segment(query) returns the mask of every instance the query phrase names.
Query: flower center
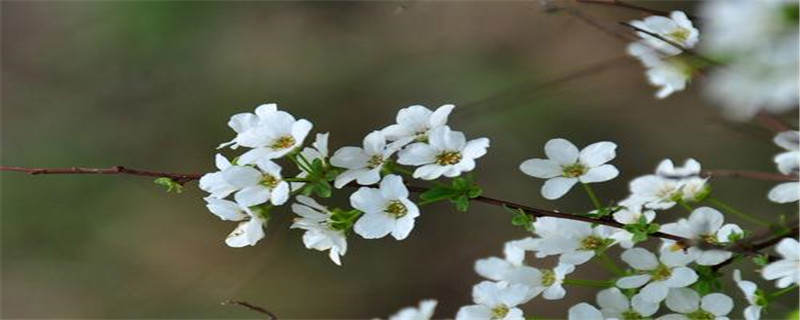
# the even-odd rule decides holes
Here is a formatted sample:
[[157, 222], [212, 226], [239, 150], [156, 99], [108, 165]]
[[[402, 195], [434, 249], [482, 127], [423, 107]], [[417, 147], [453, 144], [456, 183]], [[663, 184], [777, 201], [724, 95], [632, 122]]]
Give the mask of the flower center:
[[396, 218], [400, 218], [404, 216], [408, 213], [408, 210], [404, 204], [400, 201], [396, 200], [391, 200], [388, 204], [385, 210], [384, 211], [392, 215]]
[[367, 168], [369, 169], [373, 169], [378, 167], [382, 165], [384, 162], [382, 155], [372, 155], [367, 162]]
[[656, 269], [651, 272], [652, 278], [655, 281], [662, 281], [667, 279], [671, 276], [671, 272], [672, 270], [668, 267], [662, 264], [659, 264], [659, 265]]
[[552, 270], [542, 270], [542, 276], [541, 281], [543, 286], [548, 287], [553, 285], [556, 281], [556, 275], [554, 271]]
[[574, 163], [576, 164], [567, 165], [563, 165], [562, 168], [562, 173], [564, 177], [567, 177], [572, 178], [581, 176], [586, 173], [587, 169], [586, 167], [579, 163]]
[[672, 32], [667, 34], [667, 38], [668, 37], [673, 40], [682, 44], [688, 39], [690, 35], [690, 31], [687, 29], [683, 28], [679, 28]]
[[446, 151], [436, 156], [436, 163], [443, 166], [446, 165], [454, 165], [460, 162], [462, 158], [461, 154], [459, 152], [455, 151]]
[[637, 312], [633, 310], [627, 310], [622, 313], [622, 319], [625, 320], [641, 320], [645, 319], [642, 315]]
[[510, 308], [504, 304], [500, 304], [495, 307], [491, 310], [491, 319], [495, 320], [498, 319], [502, 319], [506, 317], [510, 310]]
[[259, 183], [262, 185], [266, 186], [271, 189], [274, 189], [278, 184], [281, 180], [278, 178], [272, 175], [268, 174], [264, 174], [264, 175]]
[[295, 145], [296, 142], [293, 136], [283, 136], [276, 139], [273, 142], [270, 146], [270, 148], [278, 150], [289, 148]]
[[606, 242], [605, 239], [595, 236], [590, 236], [583, 238], [580, 243], [581, 245], [578, 250], [595, 250], [600, 248], [604, 246]]
[[701, 234], [700, 239], [707, 243], [712, 244], [719, 245], [720, 243], [717, 239], [716, 235], [710, 234], [706, 235], [702, 235]]
[[712, 320], [717, 319], [715, 315], [707, 311], [703, 310], [697, 310], [686, 315], [689, 320]]

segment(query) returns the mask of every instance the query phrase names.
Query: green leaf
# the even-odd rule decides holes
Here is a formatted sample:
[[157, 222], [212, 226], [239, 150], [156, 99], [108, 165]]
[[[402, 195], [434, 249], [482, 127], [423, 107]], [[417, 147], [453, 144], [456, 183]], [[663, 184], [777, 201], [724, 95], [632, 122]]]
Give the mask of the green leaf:
[[167, 177], [161, 177], [154, 180], [154, 183], [165, 187], [167, 192], [183, 193], [183, 186], [179, 183], [172, 179]]
[[420, 198], [422, 199], [424, 203], [428, 203], [450, 199], [451, 199], [459, 195], [458, 191], [447, 187], [434, 187], [420, 194]]
[[512, 214], [512, 218], [511, 223], [515, 226], [521, 227], [530, 232], [534, 232], [535, 228], [533, 224], [535, 221], [535, 217], [526, 213], [526, 212], [520, 209], [511, 208], [504, 205], [503, 208]]
[[697, 282], [693, 286], [698, 293], [702, 296], [710, 293], [718, 291], [722, 289], [722, 285], [720, 279], [720, 274], [711, 267], [709, 266], [698, 266], [694, 268], [699, 277]]
[[770, 263], [769, 259], [769, 255], [767, 254], [759, 254], [761, 255], [754, 256], [752, 259], [752, 260], [756, 265], [761, 266], [765, 266]]

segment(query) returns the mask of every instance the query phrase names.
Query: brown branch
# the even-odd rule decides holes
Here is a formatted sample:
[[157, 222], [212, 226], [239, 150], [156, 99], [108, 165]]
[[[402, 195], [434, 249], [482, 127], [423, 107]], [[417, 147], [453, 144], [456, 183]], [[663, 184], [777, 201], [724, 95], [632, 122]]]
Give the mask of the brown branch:
[[167, 177], [182, 185], [191, 181], [200, 179], [203, 174], [189, 174], [177, 173], [159, 172], [143, 170], [131, 169], [121, 166], [115, 166], [108, 168], [88, 168], [80, 167], [58, 168], [33, 168], [10, 166], [0, 166], [0, 171], [11, 171], [28, 173], [33, 175], [48, 174], [89, 174], [112, 175], [129, 175], [153, 177]]
[[777, 117], [764, 111], [760, 111], [756, 116], [759, 121], [766, 127], [770, 129], [776, 133], [787, 131], [794, 129], [789, 125]]
[[[793, 226], [787, 230], [780, 230], [778, 226], [767, 228], [759, 234], [738, 241], [728, 246], [729, 251], [738, 252], [751, 256], [756, 254], [763, 249], [771, 247], [781, 241], [782, 239], [790, 237], [797, 238], [800, 231], [799, 221], [797, 219], [787, 224]], [[713, 270], [718, 270], [734, 262], [737, 257], [733, 257], [717, 265], [713, 266]], [[770, 256], [771, 260], [775, 260], [775, 257]], [[778, 231], [777, 235], [774, 234]]]
[[[628, 9], [655, 15], [665, 16], [669, 16], [670, 12], [640, 6], [621, 1], [622, 0], [576, 0], [577, 3], [591, 4], [598, 5], [603, 5], [616, 7]], [[691, 19], [696, 20], [700, 19], [696, 16], [686, 14]]]
[[222, 302], [221, 301], [221, 305], [238, 305], [246, 308], [253, 311], [261, 313], [266, 315], [268, 320], [278, 320], [278, 317], [273, 313], [266, 309], [249, 303], [244, 301], [227, 300]]
[[798, 181], [799, 177], [795, 175], [785, 175], [777, 173], [741, 170], [726, 170], [722, 169], [718, 170], [705, 170], [701, 172], [701, 175], [705, 177], [716, 178], [742, 178], [746, 179], [770, 181], [787, 182], [791, 182]]

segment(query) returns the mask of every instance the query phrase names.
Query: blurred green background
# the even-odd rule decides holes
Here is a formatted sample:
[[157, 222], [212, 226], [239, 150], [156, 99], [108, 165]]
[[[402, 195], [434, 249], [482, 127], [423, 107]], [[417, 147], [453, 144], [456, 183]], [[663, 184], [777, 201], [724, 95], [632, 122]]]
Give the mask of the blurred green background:
[[[545, 141], [560, 136], [582, 145], [601, 140], [617, 141], [621, 177], [595, 188], [604, 199], [620, 199], [627, 194], [627, 180], [652, 171], [660, 159], [695, 157], [707, 168], [775, 171], [771, 158], [779, 150], [770, 143], [772, 133], [757, 126], [727, 122], [699, 93], [698, 83], [664, 101], [655, 100], [638, 61], [623, 59], [559, 85], [541, 85], [584, 68], [624, 56], [624, 43], [564, 13], [545, 13], [537, 2], [94, 2], [2, 1], [2, 164], [47, 167], [124, 165], [133, 168], [181, 172], [212, 171], [215, 146], [234, 135], [226, 125], [229, 116], [265, 102], [278, 102], [283, 109], [314, 122], [316, 132], [331, 132], [331, 148], [360, 144], [362, 135], [393, 122], [396, 110], [414, 104], [458, 104], [450, 123], [470, 137], [490, 136], [493, 145], [475, 172], [488, 195], [541, 207], [573, 212], [589, 209], [590, 203], [577, 189], [559, 201], [547, 202], [538, 195], [542, 181], [522, 175], [516, 167], [525, 159], [542, 156]], [[475, 203], [469, 213], [458, 213], [446, 205], [425, 206], [409, 239], [399, 242], [389, 239], [367, 241], [351, 236], [343, 268], [332, 264], [324, 253], [304, 249], [299, 230], [287, 230], [293, 216], [285, 207], [271, 220], [266, 238], [253, 248], [231, 249], [222, 242], [236, 224], [221, 221], [207, 211], [194, 182], [181, 194], [168, 194], [145, 177], [99, 176], [30, 176], [2, 172], [2, 318], [254, 318], [260, 315], [236, 307], [220, 306], [222, 300], [238, 299], [264, 306], [282, 318], [381, 318], [425, 298], [439, 299], [438, 317], [452, 317], [459, 306], [470, 303], [470, 287], [481, 280], [473, 271], [474, 259], [501, 255], [503, 242], [527, 235], [509, 224], [510, 215], [501, 209]], [[780, 213], [796, 214], [795, 206], [769, 204], [765, 195], [773, 183], [714, 179], [715, 194], [741, 209], [773, 222]], [[553, 303], [538, 299], [525, 306], [529, 315], [560, 318], [572, 302], [592, 299], [593, 291], [571, 288], [567, 300]], [[623, 9], [555, 2], [578, 9], [619, 32], [625, 32], [616, 22], [643, 17], [640, 13]], [[695, 2], [646, 3], [654, 8], [694, 10]], [[599, 277], [595, 267], [588, 265], [576, 271], [581, 278]], [[770, 306], [776, 317], [793, 305], [796, 294], [784, 305]], [[333, 203], [345, 204], [347, 192], [341, 192]], [[756, 277], [747, 264], [745, 278]], [[739, 291], [729, 293], [741, 302]], [[755, 227], [730, 216], [745, 227]]]

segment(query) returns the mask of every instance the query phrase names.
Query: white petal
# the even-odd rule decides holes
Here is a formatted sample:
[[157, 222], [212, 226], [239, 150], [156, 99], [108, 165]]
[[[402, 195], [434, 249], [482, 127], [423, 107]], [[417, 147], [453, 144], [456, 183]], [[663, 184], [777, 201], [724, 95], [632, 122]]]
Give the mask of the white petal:
[[486, 150], [490, 145], [490, 140], [487, 138], [479, 138], [468, 141], [461, 152], [463, 157], [469, 159], [476, 159], [481, 157], [486, 154], [487, 150]]
[[[718, 250], [706, 250], [704, 251], [698, 250], [698, 254], [695, 262], [700, 265], [711, 266], [719, 264], [725, 261], [731, 257], [732, 253], [728, 251]], [[695, 249], [694, 247], [689, 249]]]
[[261, 172], [256, 169], [251, 167], [241, 166], [233, 166], [222, 171], [225, 182], [234, 187], [239, 189], [255, 185], [260, 181], [263, 176]]
[[383, 153], [386, 143], [383, 133], [380, 131], [373, 131], [364, 138], [363, 143], [364, 147], [364, 151], [369, 155], [378, 155]]
[[577, 147], [573, 144], [565, 139], [557, 138], [548, 141], [545, 146], [545, 154], [551, 159], [555, 161], [560, 164], [574, 164], [578, 159], [579, 155], [579, 151]]
[[602, 313], [594, 307], [586, 303], [580, 303], [570, 308], [568, 312], [568, 320], [604, 320]]
[[271, 191], [271, 203], [276, 206], [283, 205], [288, 200], [290, 195], [290, 191], [289, 184], [282, 180], [276, 187], [276, 188]]
[[646, 274], [642, 275], [638, 275], [623, 277], [616, 281], [616, 285], [621, 288], [627, 289], [634, 288], [638, 288], [650, 281], [652, 277], [649, 275]]
[[580, 265], [589, 261], [595, 256], [595, 252], [591, 250], [579, 250], [577, 251], [572, 251], [561, 254], [559, 258], [559, 263], [574, 265]]
[[368, 165], [369, 155], [366, 154], [363, 149], [356, 147], [343, 147], [338, 149], [331, 158], [330, 162], [333, 166], [350, 169], [357, 169], [364, 168]]
[[409, 216], [405, 216], [396, 220], [394, 228], [391, 232], [392, 236], [397, 240], [404, 240], [410, 233], [414, 227], [415, 219]]
[[624, 251], [621, 256], [621, 259], [634, 268], [638, 270], [653, 270], [658, 267], [659, 263], [655, 255], [645, 249], [641, 248], [634, 248]]
[[581, 182], [586, 183], [590, 183], [603, 182], [611, 180], [615, 178], [619, 175], [619, 171], [614, 166], [609, 164], [605, 164], [598, 167], [592, 168], [588, 170], [585, 174], [579, 177]]
[[207, 207], [213, 214], [217, 215], [220, 219], [224, 220], [237, 221], [241, 221], [249, 216], [234, 202], [226, 200], [218, 199], [209, 197], [205, 199], [207, 202]]
[[556, 177], [550, 179], [545, 182], [541, 190], [541, 193], [544, 198], [551, 200], [557, 199], [561, 197], [565, 194], [578, 182], [577, 178]]
[[384, 237], [394, 230], [395, 223], [395, 219], [382, 212], [371, 212], [365, 214], [357, 220], [354, 226], [354, 232], [366, 239], [375, 239]]
[[468, 320], [485, 319], [489, 319], [492, 317], [492, 313], [490, 309], [484, 306], [480, 305], [471, 305], [462, 307], [458, 310], [455, 320]]
[[649, 283], [642, 288], [639, 294], [644, 300], [652, 302], [657, 303], [664, 300], [667, 296], [669, 289], [662, 281], [655, 281]]
[[420, 167], [416, 169], [413, 173], [413, 177], [416, 178], [426, 180], [433, 180], [438, 178], [444, 174], [448, 169], [448, 167], [437, 165], [439, 164], [429, 164]]
[[674, 288], [670, 290], [666, 300], [666, 304], [669, 309], [676, 312], [685, 313], [689, 313], [698, 310], [700, 303], [700, 297], [698, 293], [691, 289], [687, 288]]
[[461, 150], [465, 147], [466, 143], [465, 135], [461, 132], [452, 130], [447, 126], [441, 126], [430, 131], [429, 136], [429, 144], [434, 148], [441, 150], [457, 151]]
[[615, 158], [616, 154], [615, 152], [617, 145], [611, 142], [597, 142], [586, 147], [580, 151], [579, 159], [581, 163], [591, 168], [599, 166]]
[[769, 200], [778, 203], [788, 203], [795, 202], [800, 200], [800, 183], [796, 182], [785, 182], [777, 185], [771, 189], [768, 195]]
[[664, 282], [667, 286], [675, 288], [676, 287], [685, 287], [690, 285], [694, 283], [698, 280], [698, 276], [694, 270], [690, 268], [686, 267], [677, 267], [672, 269], [670, 277], [666, 280]]
[[507, 261], [496, 257], [491, 257], [486, 259], [480, 259], [475, 262], [475, 271], [481, 276], [491, 280], [498, 281], [503, 280], [506, 275], [514, 269], [514, 266]]
[[563, 298], [566, 294], [566, 290], [559, 284], [552, 286], [548, 288], [543, 292], [542, 297], [547, 300], [558, 300]]
[[519, 167], [521, 171], [527, 175], [538, 178], [547, 179], [555, 177], [562, 176], [563, 170], [560, 164], [552, 160], [548, 159], [530, 159], [521, 163]]
[[645, 317], [651, 316], [657, 312], [660, 306], [660, 303], [655, 303], [648, 301], [637, 294], [631, 299], [631, 303], [632, 309], [636, 311], [641, 315]]
[[351, 182], [355, 180], [370, 170], [364, 169], [351, 169], [343, 172], [339, 174], [336, 178], [334, 182], [334, 187], [340, 189]]
[[443, 105], [438, 108], [430, 115], [429, 124], [430, 128], [434, 128], [436, 127], [445, 125], [447, 122], [449, 114], [451, 113], [455, 106], [451, 104], [446, 104], [448, 105]]
[[598, 305], [603, 309], [612, 309], [616, 311], [625, 311], [630, 308], [628, 299], [619, 289], [615, 288], [611, 288], [600, 291], [597, 295], [596, 299]]
[[701, 303], [701, 309], [708, 311], [717, 316], [722, 316], [726, 315], [733, 309], [734, 305], [732, 299], [726, 295], [719, 293], [712, 293], [702, 297]]
[[404, 149], [399, 152], [397, 163], [404, 165], [412, 165], [417, 166], [435, 162], [435, 158], [438, 151], [426, 143], [415, 143], [410, 145], [409, 145]]
[[264, 147], [259, 147], [250, 150], [238, 157], [237, 163], [242, 164], [250, 164], [254, 163], [258, 160], [264, 158], [270, 159], [273, 158], [273, 152], [271, 149]]
[[254, 186], [245, 188], [234, 194], [234, 198], [237, 203], [245, 207], [249, 207], [261, 204], [267, 202], [270, 198], [270, 191], [267, 187], [259, 185]]
[[380, 184], [380, 190], [382, 195], [384, 199], [395, 200], [401, 199], [408, 198], [409, 194], [408, 190], [404, 184], [402, 177], [397, 175], [391, 174], [384, 177]]
[[254, 218], [248, 221], [241, 222], [234, 231], [229, 234], [225, 241], [228, 246], [233, 247], [242, 247], [250, 245], [250, 246], [255, 245], [258, 241], [264, 237], [264, 232], [262, 227], [263, 223], [262, 220]]

